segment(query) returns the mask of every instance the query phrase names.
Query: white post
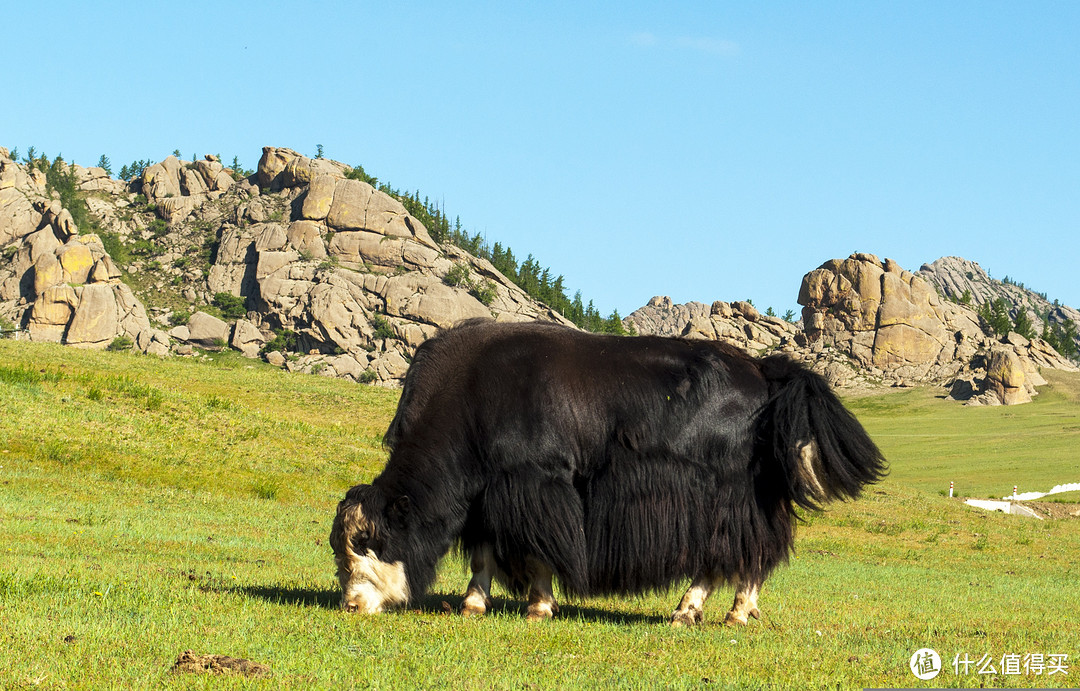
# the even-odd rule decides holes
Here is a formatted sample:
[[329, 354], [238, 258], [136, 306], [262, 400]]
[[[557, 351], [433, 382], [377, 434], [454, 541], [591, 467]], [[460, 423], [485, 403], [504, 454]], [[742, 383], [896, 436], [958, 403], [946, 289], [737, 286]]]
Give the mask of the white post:
[[949, 497], [953, 498], [954, 483], [950, 480]]
[[1014, 499], [1017, 495], [1018, 486], [1016, 485], [1014, 485], [1013, 493], [1012, 495]]

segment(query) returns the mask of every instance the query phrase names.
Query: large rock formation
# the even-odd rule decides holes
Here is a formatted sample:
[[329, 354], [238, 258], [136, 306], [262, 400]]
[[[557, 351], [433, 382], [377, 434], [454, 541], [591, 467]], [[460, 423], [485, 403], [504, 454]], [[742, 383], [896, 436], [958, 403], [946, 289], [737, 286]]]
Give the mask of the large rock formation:
[[[30, 338], [100, 347], [128, 334], [143, 351], [189, 353], [230, 346], [253, 358], [273, 348], [267, 359], [290, 369], [395, 385], [404, 374], [415, 348], [439, 329], [473, 316], [507, 320], [567, 320], [529, 297], [487, 262], [452, 246], [440, 246], [397, 199], [349, 176], [349, 166], [322, 159], [311, 159], [289, 149], [265, 147], [256, 175], [242, 179], [212, 156], [191, 163], [172, 156], [146, 168], [130, 183], [112, 180], [101, 168], [73, 168], [91, 213], [125, 255], [122, 265], [107, 253], [98, 234], [80, 235], [68, 212], [46, 193], [44, 175], [0, 156], [0, 268], [0, 315], [26, 327]], [[238, 297], [248, 312], [242, 318], [220, 319], [212, 305], [222, 293]], [[154, 325], [122, 275], [151, 303]]]
[[1014, 403], [1029, 400], [1036, 386], [1045, 383], [1037, 371], [1041, 367], [1071, 370], [1077, 369], [1041, 339], [1027, 340], [1014, 333], [999, 341], [984, 332], [976, 312], [940, 297], [934, 287], [920, 276], [904, 270], [891, 260], [882, 261], [870, 254], [854, 254], [844, 260], [830, 260], [804, 277], [799, 295], [806, 338], [811, 351], [819, 354], [832, 349], [851, 359], [855, 369], [862, 369], [888, 383], [942, 383], [950, 385], [954, 396], [984, 403]]
[[725, 340], [758, 354], [779, 350], [808, 363], [835, 387], [934, 384], [946, 386], [953, 398], [974, 404], [995, 405], [1027, 402], [1043, 383], [1040, 368], [1077, 369], [1041, 339], [1028, 340], [1013, 332], [1000, 340], [985, 333], [977, 313], [940, 296], [930, 283], [889, 260], [882, 261], [872, 254], [854, 254], [846, 259], [831, 260], [804, 276], [798, 301], [804, 306], [802, 322], [794, 323], [761, 315], [748, 302], [673, 304], [669, 297], [655, 297], [623, 321], [637, 333]]
[[[514, 321], [539, 319], [566, 322], [560, 315], [534, 301], [487, 262], [454, 247], [435, 244], [423, 224], [408, 213], [400, 201], [362, 181], [346, 178], [347, 167], [320, 159], [308, 159], [289, 149], [266, 147], [257, 174], [260, 187], [243, 186], [233, 217], [222, 224], [218, 253], [207, 280], [209, 294], [224, 292], [247, 297], [250, 323], [262, 331], [285, 330], [295, 332], [302, 357], [286, 363], [289, 368], [394, 383], [403, 376], [414, 348], [440, 329], [466, 318], [483, 317]], [[450, 286], [443, 280], [455, 266], [465, 267], [473, 286], [482, 282], [491, 288], [488, 305], [465, 285]]]
[[[99, 235], [80, 233], [69, 212], [55, 196], [49, 196], [41, 171], [25, 168], [10, 159], [7, 150], [0, 148], [0, 179], [9, 183], [0, 192], [0, 246], [7, 261], [0, 263], [0, 315], [24, 329], [31, 340], [50, 341], [91, 348], [105, 348], [124, 335], [142, 351], [164, 355], [168, 348], [168, 337], [161, 331], [152, 327], [145, 309], [129, 287], [120, 280], [121, 272], [105, 249]], [[76, 166], [72, 172], [97, 190], [114, 188], [100, 182], [99, 169], [83, 169]]]

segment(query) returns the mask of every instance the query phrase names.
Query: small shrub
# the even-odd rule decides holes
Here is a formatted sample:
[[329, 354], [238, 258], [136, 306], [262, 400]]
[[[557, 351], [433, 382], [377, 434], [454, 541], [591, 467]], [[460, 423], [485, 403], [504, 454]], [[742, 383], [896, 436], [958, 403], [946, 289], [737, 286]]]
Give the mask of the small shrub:
[[286, 329], [284, 330], [275, 330], [275, 337], [264, 345], [260, 351], [261, 354], [277, 351], [295, 351], [297, 344], [297, 334], [293, 331]]
[[377, 314], [372, 316], [371, 323], [374, 329], [373, 339], [397, 339], [398, 337], [389, 321]]
[[359, 379], [360, 383], [371, 383], [375, 381], [378, 377], [377, 373], [371, 369], [367, 369], [360, 375]]
[[497, 295], [496, 285], [491, 281], [486, 279], [483, 283], [470, 285], [469, 293], [486, 306], [490, 306]]
[[185, 310], [176, 310], [170, 314], [169, 321], [172, 325], [177, 326], [185, 325], [190, 321], [191, 313]]
[[11, 261], [17, 253], [19, 247], [13, 245], [6, 247], [3, 251], [2, 256], [5, 261]]
[[87, 394], [87, 399], [94, 401], [99, 401], [103, 399], [104, 395], [100, 389], [96, 387], [92, 387]]
[[447, 285], [453, 287], [458, 287], [464, 285], [468, 285], [469, 281], [470, 271], [469, 267], [463, 264], [455, 264], [446, 274], [443, 278], [443, 282]]
[[159, 238], [168, 233], [168, 227], [165, 221], [161, 219], [154, 219], [149, 225], [147, 229], [151, 231], [155, 238]]
[[132, 338], [126, 334], [122, 334], [115, 338], [105, 350], [116, 352], [117, 351], [129, 350], [134, 347], [134, 342]]
[[116, 233], [102, 232], [98, 234], [106, 251], [118, 265], [125, 266], [132, 261], [131, 252]]
[[217, 292], [212, 300], [212, 304], [220, 309], [223, 317], [227, 319], [239, 319], [245, 317], [247, 313], [246, 302], [246, 298], [240, 296], [236, 296], [226, 292]]

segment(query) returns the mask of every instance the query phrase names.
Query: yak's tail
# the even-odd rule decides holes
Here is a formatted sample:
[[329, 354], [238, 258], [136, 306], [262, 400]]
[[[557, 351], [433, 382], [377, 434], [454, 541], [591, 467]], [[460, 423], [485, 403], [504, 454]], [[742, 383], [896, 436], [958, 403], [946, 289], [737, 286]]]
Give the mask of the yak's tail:
[[761, 371], [769, 382], [770, 397], [761, 417], [763, 450], [780, 464], [787, 479], [792, 501], [805, 508], [816, 509], [824, 502], [858, 496], [863, 486], [881, 480], [887, 472], [886, 460], [859, 422], [844, 406], [822, 377], [784, 356], [771, 356], [761, 361]]

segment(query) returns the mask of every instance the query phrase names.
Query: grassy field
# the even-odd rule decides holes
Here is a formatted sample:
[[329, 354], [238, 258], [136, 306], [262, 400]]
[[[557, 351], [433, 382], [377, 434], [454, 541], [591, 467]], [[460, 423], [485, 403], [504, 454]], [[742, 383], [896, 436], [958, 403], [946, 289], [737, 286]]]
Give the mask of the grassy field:
[[[867, 686], [1078, 686], [1080, 519], [1039, 521], [972, 510], [943, 496], [951, 479], [965, 496], [998, 496], [1080, 480], [1075, 451], [1080, 421], [1080, 377], [1057, 375], [1033, 404], [1010, 409], [968, 408], [940, 399], [936, 391], [915, 388], [849, 402], [893, 463], [889, 478], [858, 501], [832, 506], [800, 526], [796, 557], [767, 582], [760, 601], [764, 620], [736, 630], [718, 625], [732, 593], [718, 593], [710, 603], [705, 626], [673, 631], [665, 624], [679, 594], [564, 602], [560, 619], [533, 626], [522, 621], [523, 603], [497, 598], [495, 612], [481, 621], [444, 614], [443, 602], [455, 608], [468, 577], [458, 560], [449, 558], [430, 594], [414, 610], [372, 617], [340, 613], [327, 537], [334, 505], [348, 486], [371, 478], [385, 461], [380, 438], [396, 403], [396, 393], [319, 377], [292, 375], [235, 357], [164, 360], [0, 340], [0, 688], [569, 688], [857, 688]], [[271, 667], [272, 677], [254, 678], [172, 672], [173, 661], [185, 650], [247, 658]], [[1068, 674], [1002, 673], [1001, 657], [1066, 654]], [[918, 681], [908, 669], [910, 656], [924, 646], [939, 651], [946, 669], [933, 681]], [[988, 654], [997, 674], [954, 673], [956, 655], [977, 661]]]

